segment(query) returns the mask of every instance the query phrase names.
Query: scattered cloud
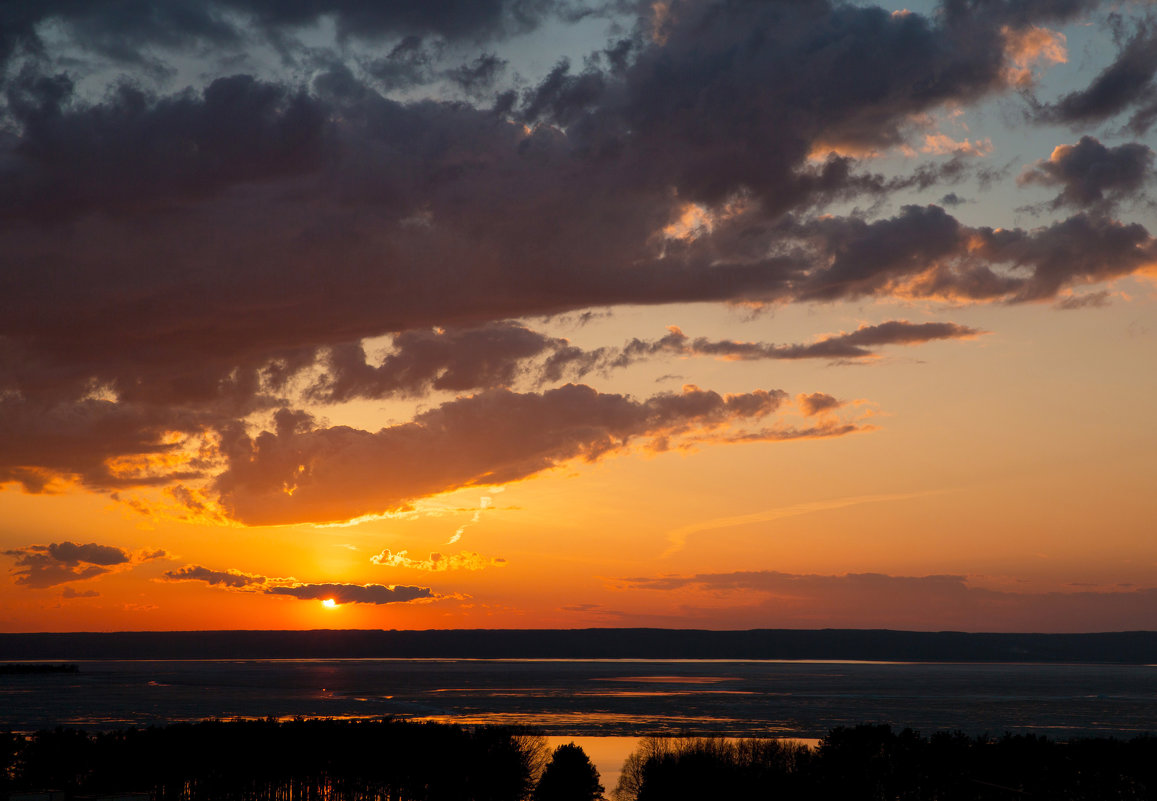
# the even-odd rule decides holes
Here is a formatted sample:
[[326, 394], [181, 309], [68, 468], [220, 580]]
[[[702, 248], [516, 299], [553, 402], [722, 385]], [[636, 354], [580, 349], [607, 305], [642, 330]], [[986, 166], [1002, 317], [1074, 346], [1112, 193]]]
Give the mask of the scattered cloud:
[[373, 564], [389, 567], [399, 567], [434, 572], [440, 572], [454, 570], [479, 570], [494, 566], [502, 566], [506, 564], [506, 559], [483, 556], [475, 552], [464, 551], [454, 554], [430, 553], [427, 559], [414, 559], [408, 556], [408, 550], [402, 550], [395, 553], [385, 549], [370, 559]]
[[6, 551], [2, 554], [15, 558], [15, 566], [12, 571], [17, 584], [33, 589], [40, 589], [71, 582], [89, 579], [143, 562], [167, 557], [164, 550], [150, 550], [135, 554], [117, 547], [94, 543], [82, 544], [65, 541], [46, 545], [31, 545]]
[[441, 597], [428, 588], [395, 585], [328, 583], [304, 583], [292, 578], [274, 578], [233, 570], [215, 570], [197, 565], [187, 565], [179, 569], [166, 571], [161, 580], [172, 582], [199, 582], [229, 590], [290, 597], [300, 600], [332, 601], [338, 604], [356, 603], [373, 604], [400, 603], [424, 599], [435, 599]]
[[814, 393], [809, 395], [805, 394], [796, 395], [796, 403], [802, 414], [809, 417], [833, 411], [843, 406], [843, 402], [825, 393]]
[[1129, 143], [1109, 148], [1092, 136], [1083, 136], [1076, 145], [1060, 145], [1054, 149], [1049, 159], [1038, 161], [1024, 170], [1018, 178], [1018, 183], [1061, 187], [1061, 191], [1051, 203], [1052, 208], [1066, 206], [1106, 210], [1123, 199], [1139, 198], [1141, 190], [1153, 176], [1154, 151], [1148, 146], [1140, 143]]
[[321, 584], [300, 584], [289, 586], [276, 586], [268, 588], [265, 592], [274, 595], [283, 595], [303, 600], [331, 600], [338, 604], [358, 603], [378, 605], [392, 603], [402, 603], [436, 597], [430, 589], [414, 586], [395, 585], [323, 583]]
[[182, 581], [197, 581], [206, 583], [210, 585], [234, 589], [238, 589], [262, 585], [269, 581], [263, 576], [233, 570], [219, 571], [196, 565], [187, 565], [180, 568], [167, 571], [163, 574], [164, 580], [177, 582]]
[[1041, 121], [1074, 124], [1095, 124], [1111, 118], [1133, 107], [1134, 112], [1127, 126], [1134, 134], [1144, 135], [1157, 119], [1157, 25], [1152, 17], [1147, 17], [1138, 22], [1131, 34], [1118, 31], [1121, 46], [1116, 59], [1108, 66], [1085, 88], [1065, 95], [1054, 103], [1044, 104], [1037, 109], [1037, 118]]
[[925, 135], [924, 142], [921, 151], [928, 154], [939, 155], [985, 156], [992, 152], [993, 146], [990, 139], [976, 140], [955, 140], [943, 133]]
[[1008, 83], [1021, 88], [1029, 88], [1036, 82], [1038, 68], [1068, 62], [1067, 41], [1064, 33], [1030, 25], [1017, 28], [1009, 27], [1004, 29], [1007, 66], [1005, 76]]

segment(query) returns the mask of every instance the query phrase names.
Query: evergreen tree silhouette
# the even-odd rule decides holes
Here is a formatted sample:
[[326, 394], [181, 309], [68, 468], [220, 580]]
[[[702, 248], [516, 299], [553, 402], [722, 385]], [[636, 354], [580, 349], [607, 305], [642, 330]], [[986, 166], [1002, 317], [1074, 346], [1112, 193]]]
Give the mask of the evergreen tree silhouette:
[[603, 798], [604, 789], [599, 780], [599, 773], [583, 750], [573, 742], [557, 747], [532, 793], [532, 801], [597, 801]]

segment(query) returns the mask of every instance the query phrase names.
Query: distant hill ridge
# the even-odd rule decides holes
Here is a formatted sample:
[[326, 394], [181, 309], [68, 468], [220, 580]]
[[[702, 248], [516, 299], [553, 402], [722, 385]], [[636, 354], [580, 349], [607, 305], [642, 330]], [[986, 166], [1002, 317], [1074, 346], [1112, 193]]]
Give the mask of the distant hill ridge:
[[212, 631], [0, 634], [0, 660], [155, 659], [392, 658], [591, 658], [798, 659], [887, 661], [1060, 662], [1157, 664], [1157, 631], [1072, 634], [920, 632], [885, 630], [761, 630], [733, 631], [600, 628], [564, 630], [417, 630]]

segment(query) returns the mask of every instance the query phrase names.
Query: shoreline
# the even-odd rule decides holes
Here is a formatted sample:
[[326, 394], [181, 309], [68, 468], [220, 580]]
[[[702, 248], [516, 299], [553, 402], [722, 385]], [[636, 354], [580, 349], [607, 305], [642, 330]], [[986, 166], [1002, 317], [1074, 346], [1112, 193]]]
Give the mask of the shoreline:
[[763, 629], [731, 631], [688, 629], [601, 629], [473, 629], [441, 630], [177, 631], [34, 633], [0, 633], [0, 661], [190, 659], [436, 659], [638, 660], [656, 659], [912, 663], [1091, 664], [1157, 665], [1157, 631], [1140, 631], [1073, 634], [935, 632], [884, 630], [809, 630]]

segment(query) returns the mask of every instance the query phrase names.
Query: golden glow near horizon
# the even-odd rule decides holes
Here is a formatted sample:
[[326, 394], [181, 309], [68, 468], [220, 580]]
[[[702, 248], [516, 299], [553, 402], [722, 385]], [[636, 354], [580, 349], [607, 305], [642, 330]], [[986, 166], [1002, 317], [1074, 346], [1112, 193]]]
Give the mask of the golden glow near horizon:
[[[94, 0], [82, 21], [73, 9], [39, 11], [2, 65], [11, 77], [0, 145], [10, 179], [0, 222], [0, 554], [0, 631], [74, 630], [660, 626], [1085, 631], [1157, 628], [1157, 496], [1153, 494], [1157, 337], [1153, 76], [1131, 96], [1104, 97], [1101, 77], [1155, 44], [1144, 8], [1094, 3], [1083, 13], [995, 10], [961, 34], [959, 15], [918, 7], [677, 2], [589, 15], [579, 26], [552, 15], [521, 20], [517, 38], [493, 39], [509, 20], [424, 19], [403, 31], [382, 5], [369, 36], [337, 10], [332, 30], [294, 16], [207, 13], [205, 26], [125, 33], [164, 68], [149, 70], [76, 34], [89, 22], [119, 26], [113, 3]], [[307, 78], [286, 69], [291, 53], [333, 56]], [[850, 46], [828, 54], [801, 45], [841, 29]], [[917, 76], [945, 76], [932, 97]]]

